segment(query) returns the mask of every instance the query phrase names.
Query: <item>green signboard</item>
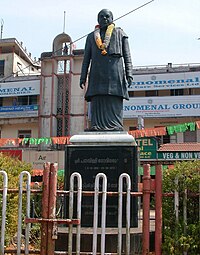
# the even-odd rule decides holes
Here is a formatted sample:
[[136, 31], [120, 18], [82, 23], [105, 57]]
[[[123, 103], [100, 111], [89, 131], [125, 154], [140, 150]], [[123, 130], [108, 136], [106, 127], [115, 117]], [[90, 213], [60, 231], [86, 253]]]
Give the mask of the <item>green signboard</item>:
[[136, 141], [138, 145], [139, 149], [140, 160], [141, 159], [156, 159], [157, 157], [156, 158], [157, 152], [157, 142], [155, 138], [137, 138]]
[[185, 152], [158, 152], [158, 159], [171, 160], [185, 160], [200, 159], [200, 152], [187, 152], [183, 151]]
[[[156, 171], [155, 166], [150, 166], [150, 175], [155, 175]], [[138, 167], [138, 173], [139, 175], [143, 175], [143, 169], [144, 171], [143, 166], [139, 166], [141, 167]], [[168, 165], [162, 165], [162, 170], [167, 170], [168, 169]]]

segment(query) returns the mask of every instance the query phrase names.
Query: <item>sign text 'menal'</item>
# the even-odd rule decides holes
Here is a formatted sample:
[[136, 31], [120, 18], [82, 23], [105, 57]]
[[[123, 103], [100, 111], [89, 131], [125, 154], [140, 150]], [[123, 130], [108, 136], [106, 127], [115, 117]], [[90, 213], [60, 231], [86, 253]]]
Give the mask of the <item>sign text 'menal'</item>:
[[17, 88], [0, 88], [0, 94], [8, 95], [11, 94], [23, 94], [31, 92], [35, 90], [33, 87], [21, 87], [23, 88], [19, 87], [15, 87]]
[[[173, 87], [173, 84], [178, 83], [182, 84], [187, 83], [189, 85], [191, 83], [199, 83], [200, 81], [199, 82], [199, 77], [195, 77], [194, 79], [184, 79], [168, 80], [154, 80], [144, 81], [140, 81], [132, 82], [131, 86], [142, 85], [160, 85], [158, 86], [159, 88], [161, 84], [162, 85], [169, 84], [165, 87]], [[176, 86], [175, 84], [174, 86]]]

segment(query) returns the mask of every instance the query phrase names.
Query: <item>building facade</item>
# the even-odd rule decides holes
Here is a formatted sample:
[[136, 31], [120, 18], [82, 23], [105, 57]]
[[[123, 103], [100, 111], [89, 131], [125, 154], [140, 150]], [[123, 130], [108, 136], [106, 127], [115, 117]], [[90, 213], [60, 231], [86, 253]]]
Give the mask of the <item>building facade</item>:
[[84, 101], [84, 91], [81, 90], [79, 86], [80, 71], [83, 58], [83, 50], [76, 50], [69, 35], [62, 33], [55, 37], [53, 44], [53, 52], [45, 52], [41, 54], [41, 87], [40, 100], [39, 123], [40, 129], [39, 136], [41, 137], [58, 136], [56, 137], [70, 136], [78, 133], [84, 130], [87, 126], [87, 117], [86, 104]]
[[[126, 130], [134, 130], [138, 128], [138, 119], [143, 118], [143, 128], [150, 128], [165, 127], [194, 122], [200, 119], [200, 64], [193, 64], [173, 65], [170, 63], [165, 66], [146, 67], [134, 68], [133, 72], [134, 76], [134, 82], [129, 90], [130, 100], [125, 102], [124, 107], [124, 122]], [[200, 130], [197, 129], [192, 131], [188, 130], [185, 132], [180, 132], [170, 135], [166, 135], [163, 137], [159, 137], [161, 144], [166, 143], [177, 143], [200, 142]]]
[[23, 42], [19, 43], [15, 38], [11, 38], [7, 39], [0, 39], [0, 138], [21, 138], [34, 136], [38, 136], [38, 113], [39, 105], [40, 83], [40, 64], [37, 60], [32, 60], [31, 55], [23, 46]]

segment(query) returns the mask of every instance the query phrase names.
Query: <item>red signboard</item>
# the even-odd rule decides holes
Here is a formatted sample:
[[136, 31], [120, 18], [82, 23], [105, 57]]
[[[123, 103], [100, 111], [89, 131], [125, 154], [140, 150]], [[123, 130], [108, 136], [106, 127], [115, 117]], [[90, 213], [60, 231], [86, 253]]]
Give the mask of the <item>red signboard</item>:
[[22, 150], [0, 150], [0, 153], [2, 153], [9, 156], [17, 158], [20, 160], [22, 160]]

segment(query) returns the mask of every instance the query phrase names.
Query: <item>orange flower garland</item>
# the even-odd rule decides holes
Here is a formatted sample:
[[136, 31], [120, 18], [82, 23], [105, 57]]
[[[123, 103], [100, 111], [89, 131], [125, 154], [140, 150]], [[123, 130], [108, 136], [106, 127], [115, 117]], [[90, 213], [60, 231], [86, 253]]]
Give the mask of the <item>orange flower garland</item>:
[[115, 26], [113, 23], [111, 24], [107, 27], [107, 29], [105, 35], [105, 37], [103, 43], [100, 35], [100, 27], [99, 25], [95, 26], [94, 36], [97, 47], [101, 50], [101, 54], [106, 56], [107, 52], [106, 50], [109, 45], [112, 33]]

